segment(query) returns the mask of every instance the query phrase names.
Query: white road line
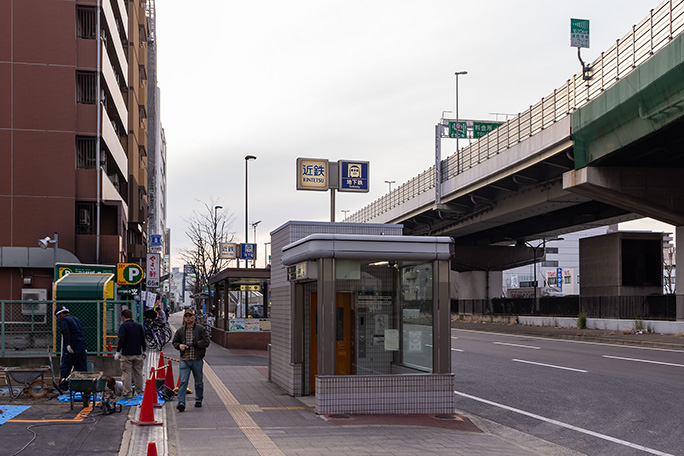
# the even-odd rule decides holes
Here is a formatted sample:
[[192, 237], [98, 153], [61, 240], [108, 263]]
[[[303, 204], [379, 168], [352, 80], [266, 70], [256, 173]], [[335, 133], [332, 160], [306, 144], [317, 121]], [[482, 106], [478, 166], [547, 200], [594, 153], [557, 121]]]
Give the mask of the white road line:
[[638, 346], [619, 344], [574, 340], [534, 336], [518, 334], [509, 334], [486, 331], [472, 330], [457, 328], [452, 328], [452, 331], [460, 331], [474, 333], [487, 334], [508, 337], [535, 339], [559, 342], [606, 346], [613, 347], [617, 347], [629, 349], [660, 351], [682, 353], [682, 350], [674, 349], [659, 348]]
[[592, 436], [628, 447], [636, 449], [652, 454], [662, 456], [674, 456], [674, 455], [646, 447], [589, 430], [538, 415], [508, 406], [457, 391], [453, 392], [460, 396], [510, 411], [542, 421]]
[[463, 352], [463, 350], [461, 349], [451, 348], [452, 351]]
[[647, 360], [631, 358], [621, 357], [606, 355], [601, 355], [605, 358], [632, 361], [645, 363], [649, 363], [663, 365], [676, 367], [680, 367], [684, 368], [684, 365], [680, 364], [672, 363]]
[[523, 360], [517, 359], [512, 359], [512, 361], [517, 362], [530, 364], [560, 369], [578, 372], [585, 373], [589, 371], [572, 368], [560, 366], [541, 363]]
[[532, 349], [541, 349], [541, 347], [525, 345], [508, 343], [498, 342], [493, 342], [493, 344], [509, 346], [516, 347]]
[[451, 339], [458, 339], [458, 337], [452, 336]]

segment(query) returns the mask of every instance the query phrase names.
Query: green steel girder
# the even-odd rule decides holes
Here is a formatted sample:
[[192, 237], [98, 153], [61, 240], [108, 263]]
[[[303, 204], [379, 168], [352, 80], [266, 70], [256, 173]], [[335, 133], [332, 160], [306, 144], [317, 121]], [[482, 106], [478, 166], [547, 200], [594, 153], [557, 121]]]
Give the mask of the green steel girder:
[[679, 35], [670, 43], [598, 97], [572, 114], [572, 138], [574, 142], [575, 169], [579, 169], [598, 161], [634, 142], [659, 130], [684, 116], [684, 35]]

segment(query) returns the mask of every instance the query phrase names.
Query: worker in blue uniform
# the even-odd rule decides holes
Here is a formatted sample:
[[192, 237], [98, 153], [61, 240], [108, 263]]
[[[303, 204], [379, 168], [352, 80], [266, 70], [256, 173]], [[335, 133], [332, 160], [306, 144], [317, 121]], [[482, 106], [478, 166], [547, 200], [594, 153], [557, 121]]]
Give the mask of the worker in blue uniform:
[[59, 306], [55, 312], [55, 314], [59, 321], [59, 326], [62, 333], [63, 344], [60, 367], [60, 380], [59, 389], [63, 391], [68, 391], [68, 386], [66, 379], [71, 373], [72, 369], [76, 371], [87, 371], [87, 358], [84, 331], [79, 319], [69, 314], [69, 309], [63, 306]]

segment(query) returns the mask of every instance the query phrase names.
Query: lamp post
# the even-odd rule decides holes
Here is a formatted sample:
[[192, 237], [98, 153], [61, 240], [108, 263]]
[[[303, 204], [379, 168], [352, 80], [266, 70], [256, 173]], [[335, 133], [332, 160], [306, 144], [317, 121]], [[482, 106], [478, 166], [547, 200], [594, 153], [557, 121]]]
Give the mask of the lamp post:
[[345, 220], [349, 211], [350, 213], [350, 210], [342, 210], [341, 211], [344, 215]]
[[[458, 72], [458, 71], [454, 73], [455, 75], [455, 113], [456, 121], [460, 121], [459, 115], [458, 102], [458, 96], [459, 92], [458, 83], [459, 75], [466, 75], [468, 71], [462, 71]], [[456, 142], [456, 150], [458, 153], [459, 147], [459, 140], [458, 135], [457, 133]]]
[[218, 205], [214, 207], [214, 211], [215, 219], [217, 218], [217, 211], [223, 209], [223, 207], [219, 205]]
[[[252, 222], [251, 224], [253, 228], [254, 232], [254, 238], [255, 244], [256, 246], [257, 238], [256, 233], [257, 225], [262, 222], [259, 220], [260, 221]], [[255, 257], [253, 261], [252, 267], [255, 268], [256, 266], [256, 259], [257, 261], [256, 254], [256, 250], [255, 252]]]
[[48, 246], [49, 244], [53, 244], [53, 265], [56, 265], [57, 261], [58, 243], [58, 233], [54, 232], [54, 239], [51, 239], [49, 236], [38, 240], [38, 244], [44, 251]]
[[268, 246], [271, 245], [271, 242], [265, 242], [264, 245], [265, 245], [264, 252], [265, 259], [264, 264], [264, 268], [267, 268], [269, 263]]
[[[255, 160], [258, 158], [253, 155], [246, 155], [245, 158], [245, 244], [249, 243], [248, 242], [248, 162], [251, 160]], [[245, 267], [247, 267], [247, 261], [245, 258]]]
[[392, 187], [393, 186], [391, 185], [397, 181], [391, 180], [385, 180], [384, 182], [388, 184], [389, 188], [389, 192], [391, 192]]
[[543, 239], [534, 247], [529, 241], [525, 241], [525, 244], [533, 250], [533, 278], [534, 300], [534, 312], [540, 312], [539, 300], [537, 291], [538, 287], [537, 272], [536, 263], [537, 265], [537, 252], [541, 247], [542, 253], [545, 249], [546, 242], [565, 240], [562, 238], [557, 237], [550, 239]]

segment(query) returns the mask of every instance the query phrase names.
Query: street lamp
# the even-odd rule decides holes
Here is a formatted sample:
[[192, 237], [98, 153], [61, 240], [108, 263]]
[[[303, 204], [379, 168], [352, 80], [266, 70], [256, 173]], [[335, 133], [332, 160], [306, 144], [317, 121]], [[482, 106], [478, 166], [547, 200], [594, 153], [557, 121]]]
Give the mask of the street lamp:
[[53, 244], [54, 248], [53, 257], [53, 263], [56, 264], [57, 262], [58, 240], [58, 233], [54, 232], [54, 239], [52, 239], [48, 236], [42, 239], [38, 239], [38, 244], [41, 249], [45, 250], [49, 245], [49, 244]]
[[565, 240], [562, 238], [557, 237], [550, 239], [544, 239], [535, 246], [532, 245], [529, 241], [525, 241], [525, 244], [533, 250], [533, 277], [534, 299], [534, 306], [535, 304], [534, 312], [540, 312], [538, 295], [537, 291], [538, 285], [536, 263], [537, 265], [537, 252], [541, 247], [542, 253], [545, 249], [546, 242]]
[[[251, 224], [253, 228], [254, 232], [254, 236], [255, 246], [257, 241], [256, 231], [257, 225], [262, 222], [259, 220], [260, 221], [252, 222]], [[255, 258], [254, 258], [252, 267], [255, 268], [256, 266], [256, 250], [255, 253]]]
[[344, 215], [345, 220], [347, 217], [348, 212], [350, 212], [350, 210], [341, 210], [341, 211]]
[[[245, 244], [249, 243], [248, 242], [248, 162], [251, 160], [255, 160], [258, 158], [253, 155], [246, 155], [245, 158]], [[245, 267], [247, 267], [247, 260], [245, 260]], [[238, 264], [239, 266], [239, 259]]]
[[[459, 75], [466, 75], [468, 71], [462, 71], [458, 72], [458, 71], [454, 73], [455, 75], [455, 111], [456, 121], [460, 121], [459, 115], [458, 102], [458, 96], [459, 92], [458, 83]], [[459, 147], [459, 142], [458, 133], [456, 136], [456, 150], [458, 153]]]
[[223, 207], [219, 205], [218, 205], [214, 207], [215, 220], [217, 217], [217, 211], [223, 209]]
[[389, 185], [389, 192], [391, 192], [392, 188], [392, 184], [396, 182], [397, 181], [391, 180], [384, 180], [386, 181], [383, 181]]

